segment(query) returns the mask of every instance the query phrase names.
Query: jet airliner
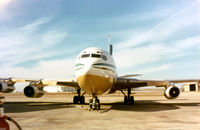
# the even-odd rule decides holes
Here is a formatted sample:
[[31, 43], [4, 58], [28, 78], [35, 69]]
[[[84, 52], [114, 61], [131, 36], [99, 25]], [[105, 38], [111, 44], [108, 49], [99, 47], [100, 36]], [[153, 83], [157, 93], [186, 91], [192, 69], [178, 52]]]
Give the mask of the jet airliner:
[[[10, 78], [4, 78], [0, 79], [0, 92], [7, 93], [11, 92], [15, 90], [14, 84], [17, 82], [29, 82], [29, 85], [24, 88], [24, 92], [25, 96], [29, 97], [36, 98], [43, 96], [44, 94], [43, 88], [46, 86], [59, 85], [57, 86], [73, 87], [77, 89], [77, 96], [74, 96], [73, 101], [74, 104], [85, 104], [85, 99], [84, 94], [87, 93], [92, 95], [92, 97], [89, 101], [89, 105], [90, 109], [96, 110], [100, 110], [100, 101], [97, 96], [107, 93], [107, 94], [112, 93], [116, 91], [121, 91], [124, 95], [124, 104], [134, 104], [134, 97], [130, 95], [132, 88], [135, 88], [149, 86], [164, 87], [166, 88], [164, 92], [165, 97], [169, 99], [173, 99], [178, 97], [180, 93], [180, 89], [173, 84], [176, 83], [181, 83], [194, 81], [195, 82], [200, 81], [195, 79], [193, 80], [172, 80], [168, 81], [164, 80], [140, 80], [132, 77], [138, 75], [132, 75], [118, 76], [116, 70], [116, 66], [114, 60], [112, 56], [112, 45], [109, 37], [109, 50], [108, 52], [100, 48], [95, 47], [91, 47], [84, 50], [79, 54], [76, 60], [75, 65], [75, 69], [76, 77], [72, 79], [64, 80], [43, 80], [45, 79], [39, 80], [28, 79]], [[82, 89], [85, 93], [80, 93]], [[127, 93], [123, 92], [127, 89]]]

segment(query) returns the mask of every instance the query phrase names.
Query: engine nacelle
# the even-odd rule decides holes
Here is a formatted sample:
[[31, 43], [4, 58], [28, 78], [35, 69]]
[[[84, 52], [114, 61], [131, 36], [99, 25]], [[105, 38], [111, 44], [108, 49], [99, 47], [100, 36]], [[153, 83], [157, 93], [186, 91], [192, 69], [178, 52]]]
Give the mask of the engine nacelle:
[[44, 93], [43, 89], [40, 89], [35, 86], [26, 86], [24, 89], [24, 95], [28, 97], [34, 98], [38, 98], [43, 96], [44, 94]]
[[0, 82], [0, 92], [5, 93], [10, 93], [14, 91], [15, 89], [15, 87], [13, 86], [8, 86], [6, 82]]
[[174, 86], [171, 86], [169, 87], [165, 90], [164, 95], [167, 99], [174, 99], [178, 97], [180, 93], [180, 89], [178, 87]]

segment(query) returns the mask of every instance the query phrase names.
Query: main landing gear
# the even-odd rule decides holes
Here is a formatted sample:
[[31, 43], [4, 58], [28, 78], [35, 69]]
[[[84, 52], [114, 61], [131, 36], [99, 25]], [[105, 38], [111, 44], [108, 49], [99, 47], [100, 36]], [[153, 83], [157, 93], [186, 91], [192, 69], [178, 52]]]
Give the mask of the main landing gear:
[[85, 104], [85, 96], [84, 98], [85, 91], [81, 96], [81, 89], [77, 89], [77, 92], [78, 96], [74, 96], [73, 101], [74, 104]]
[[130, 96], [131, 94], [131, 88], [128, 88], [127, 95], [121, 90], [122, 94], [123, 92], [124, 98], [124, 104], [134, 104], [134, 96]]
[[92, 99], [89, 100], [90, 111], [91, 109], [94, 110], [100, 110], [100, 101], [96, 95], [94, 94], [92, 94]]

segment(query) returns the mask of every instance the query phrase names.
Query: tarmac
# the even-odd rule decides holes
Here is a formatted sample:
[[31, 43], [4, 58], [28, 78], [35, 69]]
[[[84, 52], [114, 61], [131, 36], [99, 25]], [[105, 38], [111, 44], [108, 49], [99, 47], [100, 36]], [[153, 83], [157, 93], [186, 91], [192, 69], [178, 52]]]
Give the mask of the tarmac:
[[[40, 98], [29, 98], [25, 97], [22, 93], [16, 93], [4, 94], [6, 102], [4, 105], [5, 110], [5, 114], [13, 118], [19, 123], [23, 130], [127, 130], [195, 130], [200, 130], [200, 92], [182, 92], [179, 98], [172, 100], [168, 100], [163, 96], [163, 92], [159, 91], [159, 92], [148, 91], [146, 92], [135, 92], [135, 105], [127, 105], [123, 104], [123, 95], [120, 93], [116, 93], [109, 95], [104, 95], [99, 97], [101, 104], [101, 110], [97, 111], [95, 110], [89, 111], [88, 103], [90, 96], [86, 94], [86, 104], [82, 105], [78, 104], [77, 105], [72, 103], [73, 97], [76, 94], [70, 93], [52, 93], [46, 94]], [[16, 128], [13, 124], [9, 122], [11, 130], [15, 130]]]

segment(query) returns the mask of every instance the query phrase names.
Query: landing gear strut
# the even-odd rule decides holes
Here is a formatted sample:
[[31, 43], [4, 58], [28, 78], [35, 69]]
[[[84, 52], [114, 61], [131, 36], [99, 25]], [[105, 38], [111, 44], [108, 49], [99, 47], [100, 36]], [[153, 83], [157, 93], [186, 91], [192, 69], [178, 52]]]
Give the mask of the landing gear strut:
[[77, 89], [77, 92], [78, 96], [74, 96], [73, 101], [74, 104], [80, 104], [78, 103], [82, 104], [85, 104], [85, 96], [84, 98], [85, 91], [81, 96], [81, 90], [79, 89]]
[[89, 100], [90, 111], [91, 109], [94, 110], [100, 110], [100, 101], [96, 95], [94, 94], [92, 94], [92, 99]]
[[130, 96], [131, 94], [131, 88], [128, 88], [127, 95], [121, 90], [121, 91], [124, 95], [124, 104], [134, 104], [134, 96]]

